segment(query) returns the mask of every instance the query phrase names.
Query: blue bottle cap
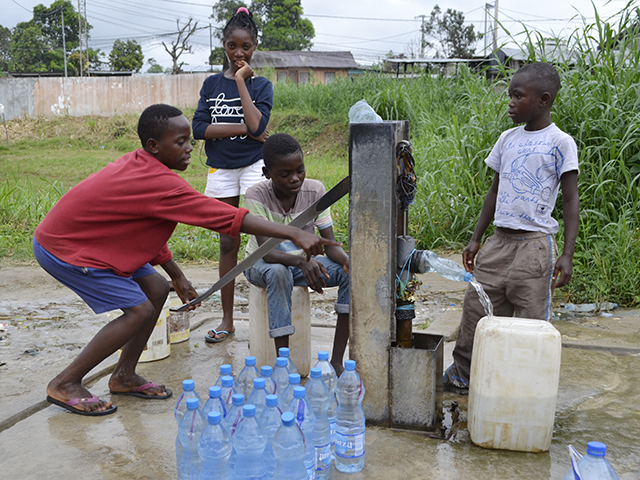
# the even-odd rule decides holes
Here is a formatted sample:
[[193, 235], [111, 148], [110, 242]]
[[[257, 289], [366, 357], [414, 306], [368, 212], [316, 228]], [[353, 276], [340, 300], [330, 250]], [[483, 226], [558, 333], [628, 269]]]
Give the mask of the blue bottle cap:
[[278, 396], [274, 394], [271, 394], [266, 396], [266, 406], [276, 406], [278, 403]]
[[188, 398], [186, 404], [188, 410], [194, 410], [198, 409], [199, 405], [199, 401], [198, 398], [195, 398], [191, 397], [193, 398]]
[[604, 443], [596, 441], [592, 441], [587, 443], [587, 454], [591, 454], [591, 455], [604, 457], [606, 453], [607, 447]]
[[329, 356], [329, 352], [327, 351], [319, 351], [318, 354], [318, 360], [324, 361], [328, 360]]
[[220, 367], [220, 374], [223, 375], [230, 375], [232, 371], [232, 366], [229, 364], [222, 364]]
[[243, 406], [243, 415], [246, 417], [250, 417], [255, 416], [256, 412], [256, 408], [253, 404], [248, 404]]
[[256, 364], [256, 357], [252, 356], [246, 356], [245, 359], [245, 365], [250, 366], [255, 366]]
[[288, 363], [288, 362], [287, 358], [283, 357], [278, 357], [276, 360], [276, 366], [282, 366], [286, 367]]
[[195, 384], [194, 380], [190, 379], [185, 379], [187, 380], [183, 380], [182, 385], [184, 391], [190, 391], [195, 389]]
[[272, 373], [273, 369], [272, 367], [267, 365], [263, 365], [260, 369], [260, 374], [263, 376], [270, 376]]
[[226, 387], [230, 387], [233, 386], [234, 381], [233, 377], [226, 375], [228, 376], [224, 376], [221, 378], [221, 382], [222, 386]]
[[212, 398], [219, 398], [221, 395], [221, 387], [217, 386], [213, 386], [209, 388], [209, 397]]
[[475, 280], [475, 278], [473, 274], [469, 272], [466, 272], [464, 277], [464, 281], [468, 283], [469, 283], [473, 280]]
[[345, 360], [344, 362], [344, 366], [345, 370], [355, 370], [356, 366], [356, 362], [353, 360]]
[[305, 387], [299, 386], [297, 386], [293, 388], [293, 394], [294, 398], [301, 398], [305, 396], [306, 395], [306, 391]]
[[242, 394], [235, 394], [233, 395], [232, 396], [232, 404], [235, 406], [240, 406], [244, 405], [245, 401], [245, 396]]
[[219, 411], [212, 411], [208, 413], [207, 417], [208, 423], [212, 425], [219, 424], [221, 421], [222, 417]]
[[285, 426], [289, 427], [293, 425], [295, 421], [295, 417], [293, 413], [288, 411], [284, 412], [281, 416], [281, 420], [284, 426]]
[[290, 349], [286, 347], [280, 347], [278, 351], [280, 357], [289, 357], [290, 353]]
[[301, 379], [299, 374], [294, 373], [290, 373], [288, 378], [289, 380], [289, 384], [299, 384]]
[[253, 384], [255, 389], [261, 389], [265, 388], [265, 379], [261, 377], [260, 377], [253, 379]]
[[322, 371], [320, 368], [314, 367], [310, 369], [310, 376], [313, 378], [317, 378], [322, 376]]

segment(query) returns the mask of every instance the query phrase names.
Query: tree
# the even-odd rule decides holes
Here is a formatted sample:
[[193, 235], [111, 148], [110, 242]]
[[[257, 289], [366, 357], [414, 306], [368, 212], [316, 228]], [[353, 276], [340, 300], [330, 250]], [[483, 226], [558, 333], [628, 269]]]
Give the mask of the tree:
[[141, 45], [135, 40], [127, 40], [126, 42], [121, 40], [116, 40], [109, 55], [109, 59], [112, 70], [117, 71], [130, 71], [139, 72], [144, 64], [144, 58]]
[[188, 44], [188, 40], [195, 32], [197, 28], [198, 22], [192, 24], [193, 20], [191, 17], [183, 27], [180, 27], [180, 20], [176, 20], [178, 29], [177, 38], [175, 42], [171, 42], [171, 49], [163, 41], [162, 44], [173, 60], [172, 74], [177, 74], [182, 73], [182, 66], [185, 65], [185, 62], [178, 63], [178, 60], [181, 55], [186, 52], [191, 53], [192, 49], [191, 45]]
[[9, 64], [11, 56], [10, 46], [11, 40], [11, 32], [9, 28], [4, 27], [0, 24], [0, 72], [9, 70]]
[[47, 53], [49, 50], [45, 39], [42, 33], [40, 26], [36, 25], [31, 22], [20, 22], [14, 29], [11, 41], [10, 50], [11, 58], [9, 66], [10, 70], [16, 72], [45, 72], [50, 71], [47, 67]]
[[443, 56], [446, 58], [471, 58], [475, 52], [475, 47], [472, 47], [476, 40], [476, 36], [473, 25], [464, 26], [464, 14], [460, 11], [448, 9], [443, 15], [439, 6], [436, 4], [432, 11], [428, 22], [424, 24], [425, 34], [435, 39], [438, 43], [438, 46], [432, 42], [426, 43], [430, 47], [436, 49], [436, 57]]
[[[162, 66], [158, 64], [155, 58], [149, 58], [146, 62], [150, 65], [149, 67], [146, 71], [146, 73], [150, 73], [154, 74], [161, 73], [165, 73], [165, 71]], [[166, 69], [169, 70], [170, 73], [170, 69]]]
[[[260, 48], [264, 50], [299, 50], [310, 49], [315, 32], [312, 22], [307, 19], [302, 19], [303, 11], [300, 0], [253, 0], [249, 8], [258, 27]], [[218, 23], [216, 30], [216, 36], [222, 40], [222, 29], [232, 15], [236, 13], [238, 8], [247, 5], [240, 0], [220, 0], [213, 8], [212, 16]]]
[[[106, 55], [102, 51], [89, 48], [88, 52], [83, 50], [82, 55], [82, 76], [88, 76], [89, 70], [99, 70], [105, 62], [100, 59]], [[68, 60], [68, 71], [70, 75], [78, 76], [80, 72], [81, 59], [80, 57], [81, 53], [79, 49], [77, 49], [70, 54]]]

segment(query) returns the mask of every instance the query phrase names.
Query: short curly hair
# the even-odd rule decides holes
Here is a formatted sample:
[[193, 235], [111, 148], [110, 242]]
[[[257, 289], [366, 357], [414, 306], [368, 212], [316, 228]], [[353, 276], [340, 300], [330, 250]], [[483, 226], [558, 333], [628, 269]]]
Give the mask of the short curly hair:
[[184, 114], [181, 110], [170, 105], [164, 104], [155, 104], [146, 108], [141, 115], [138, 122], [137, 131], [143, 148], [145, 148], [148, 140], [152, 138], [158, 141], [168, 128], [169, 119]]
[[526, 74], [533, 82], [540, 93], [547, 91], [551, 95], [552, 103], [555, 98], [561, 86], [561, 82], [560, 77], [555, 67], [548, 63], [536, 62], [534, 63], [526, 64], [517, 71], [514, 75]]
[[278, 133], [269, 137], [265, 142], [263, 146], [263, 159], [265, 166], [270, 170], [273, 166], [274, 162], [280, 158], [288, 156], [299, 152], [302, 156], [303, 154], [302, 149], [298, 141], [290, 135], [285, 133]]

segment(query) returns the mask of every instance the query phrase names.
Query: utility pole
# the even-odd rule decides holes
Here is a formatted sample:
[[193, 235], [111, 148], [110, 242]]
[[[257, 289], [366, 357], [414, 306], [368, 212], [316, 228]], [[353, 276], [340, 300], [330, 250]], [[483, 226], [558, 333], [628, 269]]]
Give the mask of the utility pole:
[[495, 53], [498, 49], [498, 22], [499, 0], [495, 0], [494, 26], [493, 37], [493, 50]]
[[213, 49], [212, 44], [212, 27], [211, 23], [209, 23], [209, 27], [210, 39], [209, 37], [210, 43], [210, 53], [209, 60], [210, 68], [210, 72], [213, 72], [212, 65], [212, 60], [211, 62], [212, 57], [212, 53]]
[[485, 3], [484, 18], [484, 36], [483, 34], [484, 45], [483, 52], [485, 56], [489, 54], [487, 52], [488, 42], [488, 35], [489, 31], [488, 26], [489, 13], [489, 9], [493, 7], [493, 5], [489, 3]]
[[68, 76], [67, 71], [67, 61], [66, 48], [65, 33], [64, 16], [63, 7], [59, 7], [61, 8], [62, 26], [63, 51], [64, 64], [65, 78]]
[[426, 42], [425, 37], [426, 33], [425, 28], [425, 21], [426, 15], [422, 14], [415, 17], [413, 18], [419, 18], [422, 20], [421, 27], [421, 41], [420, 58], [424, 58]]
[[[78, 31], [79, 35], [80, 57], [80, 76], [83, 77], [83, 49], [84, 51], [84, 55], [86, 55], [86, 64], [89, 69], [89, 60], [88, 37], [87, 25], [86, 16], [86, 0], [78, 0], [78, 23], [79, 29]], [[83, 41], [84, 43], [84, 50], [83, 47]]]

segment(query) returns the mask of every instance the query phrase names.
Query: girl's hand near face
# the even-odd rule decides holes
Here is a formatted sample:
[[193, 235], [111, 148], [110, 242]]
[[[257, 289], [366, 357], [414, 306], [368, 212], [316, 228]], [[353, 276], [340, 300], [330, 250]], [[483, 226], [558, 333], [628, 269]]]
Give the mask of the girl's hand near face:
[[239, 67], [235, 74], [236, 79], [240, 78], [244, 81], [254, 76], [255, 74], [253, 70], [249, 64], [245, 60], [241, 60], [237, 63], [239, 63]]

